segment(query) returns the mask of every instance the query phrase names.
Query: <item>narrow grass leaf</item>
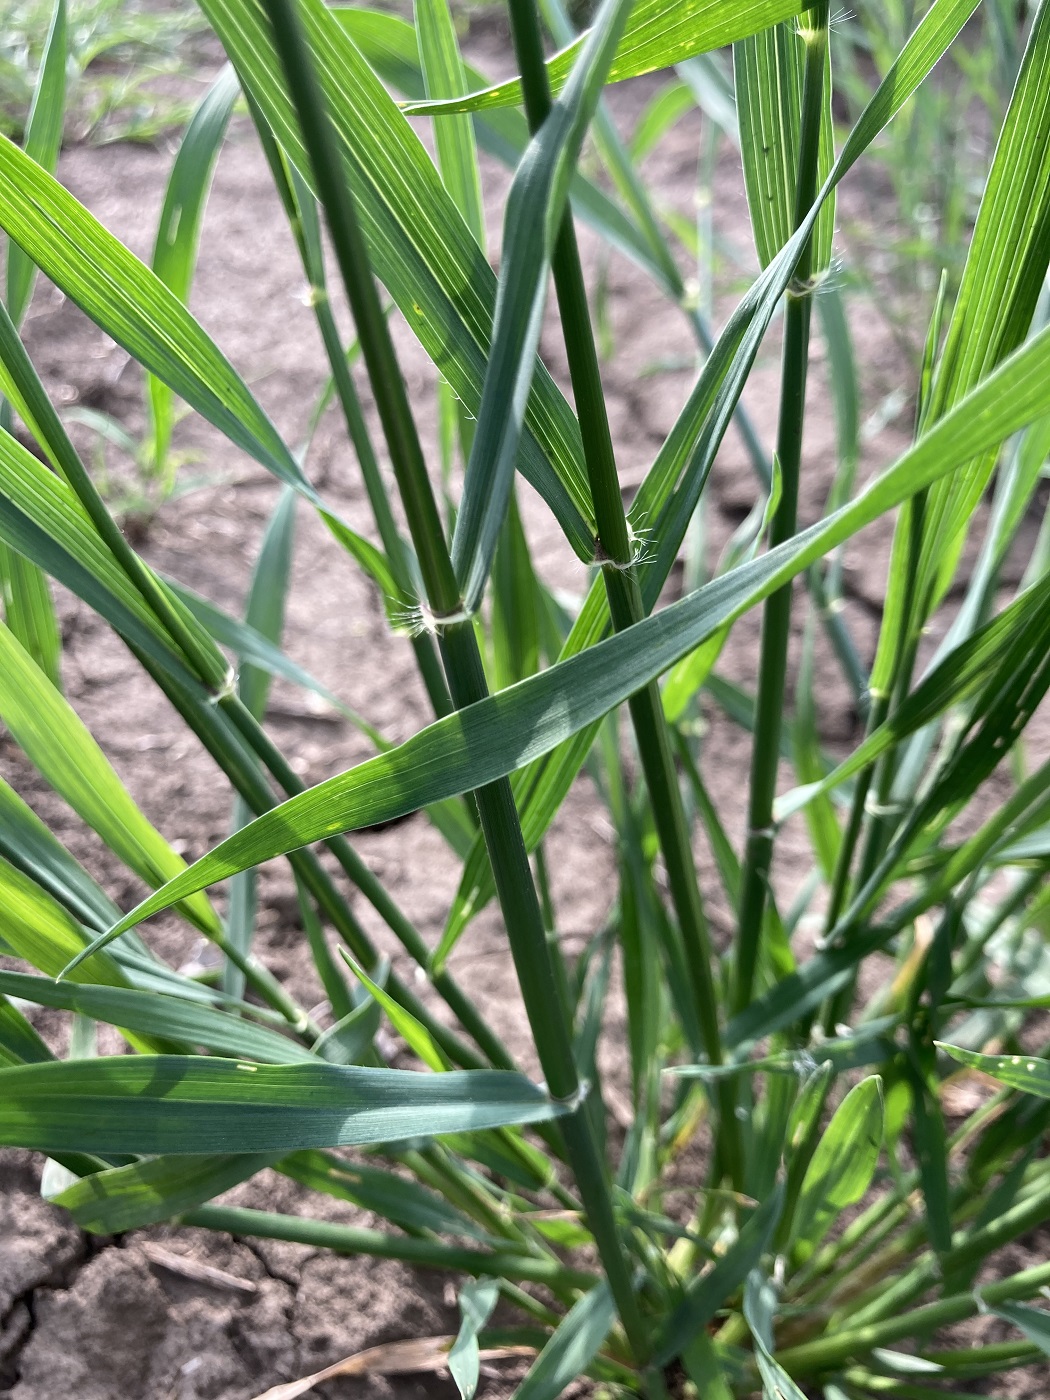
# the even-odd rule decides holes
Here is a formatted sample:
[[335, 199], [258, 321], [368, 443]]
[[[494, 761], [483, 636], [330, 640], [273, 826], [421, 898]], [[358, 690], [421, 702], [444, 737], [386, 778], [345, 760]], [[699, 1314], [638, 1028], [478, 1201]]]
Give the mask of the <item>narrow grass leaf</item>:
[[453, 539], [452, 558], [467, 611], [478, 609], [508, 507], [526, 407], [535, 366], [553, 247], [564, 212], [570, 176], [601, 93], [605, 75], [627, 15], [628, 0], [606, 0], [564, 93], [557, 99], [519, 165], [507, 200], [499, 286], [494, 317], [492, 346]]
[[937, 1047], [962, 1064], [996, 1079], [1009, 1088], [1050, 1100], [1050, 1061], [1032, 1056], [1004, 1055], [986, 1055], [937, 1041]]
[[[1050, 56], [1050, 9], [1042, 4], [1035, 14], [1024, 57], [981, 200], [961, 283], [932, 386], [925, 423], [927, 427], [964, 395], [1021, 342], [1029, 329], [1050, 258], [1050, 92], [1045, 78]], [[909, 625], [919, 627], [952, 581], [976, 506], [996, 465], [996, 451], [976, 453], [949, 478], [932, 489], [924, 507], [916, 593], [917, 609]], [[912, 515], [905, 509], [898, 524], [888, 578], [888, 611], [899, 613], [906, 572], [899, 565], [906, 555]], [[891, 668], [894, 637], [882, 634], [875, 669], [877, 674]]]
[[[381, 1007], [379, 1002], [370, 997], [367, 1001], [349, 1011], [331, 1026], [314, 1044], [313, 1053], [330, 1063], [345, 1064], [360, 1063], [373, 1044], [381, 1019]], [[317, 931], [321, 932], [319, 921], [315, 920]], [[311, 951], [315, 945], [311, 938]], [[314, 951], [315, 963], [319, 959]]]
[[[409, 98], [424, 99], [424, 81], [420, 67], [416, 35], [412, 26], [399, 16], [362, 7], [336, 5], [331, 10], [378, 76]], [[571, 177], [570, 198], [576, 214], [662, 285], [666, 285], [666, 273], [653, 257], [651, 245], [634, 221], [590, 179], [577, 169]], [[478, 146], [513, 170], [532, 138], [523, 114], [508, 107], [472, 114]], [[463, 66], [468, 83], [475, 88], [485, 85], [486, 78], [465, 62]]]
[[697, 105], [689, 85], [680, 78], [673, 78], [664, 83], [647, 103], [635, 122], [630, 141], [630, 154], [635, 163], [640, 163], [655, 147], [677, 121]]
[[248, 622], [235, 618], [181, 583], [167, 577], [163, 581], [206, 629], [216, 642], [233, 652], [242, 663], [242, 672], [249, 669], [283, 679], [300, 688], [316, 695], [363, 734], [379, 750], [390, 746], [377, 729]]
[[221, 70], [195, 111], [182, 138], [165, 192], [152, 259], [153, 270], [163, 283], [184, 303], [188, 300], [197, 256], [200, 228], [216, 161], [239, 91], [235, 73], [229, 64]]
[[[0, 623], [0, 713], [11, 734], [41, 775], [141, 878], [154, 887], [171, 879], [186, 864], [145, 818], [85, 726], [4, 625]], [[213, 932], [220, 926], [208, 902], [196, 900], [186, 905], [185, 914], [203, 930]]]
[[633, 1095], [636, 1108], [642, 1103], [658, 1053], [660, 1027], [661, 991], [658, 975], [659, 958], [649, 904], [653, 896], [637, 841], [623, 840], [620, 861], [620, 922], [619, 941], [623, 963], [623, 986], [627, 1009], [627, 1034]]
[[149, 1154], [287, 1152], [302, 1148], [358, 1145], [548, 1120], [564, 1111], [522, 1075], [495, 1071], [457, 1071], [439, 1075], [315, 1064], [265, 1066], [230, 1060], [172, 1056], [124, 1056], [11, 1068], [0, 1071], [0, 1143], [53, 1153], [68, 1150]]
[[374, 582], [382, 597], [389, 616], [394, 623], [399, 620], [397, 614], [398, 600], [404, 597], [404, 590], [398, 583], [388, 557], [366, 538], [337, 518], [325, 512], [321, 512], [322, 518], [334, 537]]
[[[815, 621], [812, 614], [807, 618], [795, 695], [795, 721], [791, 729], [791, 735], [796, 774], [803, 783], [820, 783], [824, 770], [819, 745], [814, 671]], [[842, 838], [831, 798], [826, 794], [809, 801], [804, 808], [811, 841], [825, 879], [831, 883]]]
[[278, 1171], [307, 1188], [349, 1201], [414, 1235], [431, 1234], [457, 1235], [490, 1243], [490, 1237], [468, 1217], [413, 1179], [397, 1175], [393, 1170], [353, 1162], [319, 1151], [300, 1151], [280, 1160]]
[[[799, 22], [781, 22], [746, 37], [734, 45], [734, 67], [741, 154], [752, 227], [761, 266], [767, 266], [794, 233], [804, 70], [807, 45], [799, 29], [806, 24], [806, 16]], [[813, 272], [824, 273], [830, 260], [834, 217], [834, 200], [824, 202], [814, 234]], [[822, 185], [835, 156], [830, 122], [822, 119], [818, 181]], [[826, 117], [830, 117], [830, 73], [826, 62], [824, 81]]]
[[[3, 935], [6, 950], [52, 978], [89, 942], [86, 933], [67, 910], [28, 877], [4, 860], [0, 860], [0, 899], [4, 912]], [[77, 974], [77, 981], [119, 986], [125, 985], [126, 979], [113, 957], [107, 953]]]
[[241, 1017], [189, 1001], [181, 997], [119, 987], [59, 982], [22, 973], [0, 971], [0, 992], [40, 1005], [71, 1011], [111, 1025], [212, 1050], [224, 1055], [275, 1064], [314, 1061], [313, 1053], [300, 1044]]
[[654, 1352], [654, 1362], [666, 1366], [686, 1348], [698, 1331], [706, 1328], [718, 1311], [744, 1283], [753, 1268], [757, 1266], [773, 1235], [784, 1203], [784, 1186], [778, 1183], [771, 1195], [749, 1216], [735, 1242], [710, 1270], [688, 1286], [682, 1300], [672, 1312], [657, 1337]]
[[2, 602], [4, 619], [14, 635], [52, 683], [61, 690], [61, 636], [48, 581], [42, 570], [5, 544], [0, 543], [0, 598]]
[[[336, 1063], [360, 1063], [366, 1045], [370, 1045], [379, 1024], [379, 1006], [370, 999], [365, 1006], [355, 1007], [349, 988], [332, 952], [317, 907], [303, 883], [301, 876], [296, 874], [296, 887], [300, 918], [314, 965], [328, 1001], [334, 1024], [315, 1042], [314, 1051], [322, 1057]], [[350, 1020], [355, 1010], [363, 1014], [356, 1022]], [[366, 1018], [368, 1011], [374, 1012], [374, 1025]], [[358, 1043], [358, 1036], [368, 1036], [363, 1043]]]
[[604, 1280], [577, 1301], [559, 1325], [514, 1393], [513, 1400], [556, 1400], [571, 1383], [584, 1373], [599, 1350], [616, 1321], [616, 1308], [607, 1284]]
[[168, 1220], [225, 1192], [274, 1163], [276, 1156], [271, 1153], [245, 1153], [233, 1155], [189, 1156], [160, 1156], [88, 1175], [53, 1197], [53, 1203], [67, 1209], [81, 1228], [95, 1234], [115, 1234]]
[[684, 1370], [700, 1395], [706, 1400], [733, 1400], [733, 1392], [728, 1385], [720, 1354], [709, 1334], [701, 1329], [682, 1352], [681, 1360]]
[[[467, 91], [466, 75], [460, 54], [453, 17], [447, 0], [416, 0], [415, 15], [420, 60], [428, 98], [439, 99], [461, 96]], [[485, 248], [485, 229], [481, 190], [472, 125], [469, 117], [459, 116], [437, 123], [434, 133], [439, 165], [445, 185], [481, 247]]]
[[[703, 52], [717, 49], [790, 16], [805, 8], [796, 0], [746, 0], [746, 4], [726, 0], [638, 0], [609, 71], [609, 83], [670, 66]], [[412, 104], [405, 109], [418, 115], [481, 110], [488, 108], [521, 103], [520, 82], [516, 79], [490, 87], [465, 99]], [[550, 85], [556, 93], [566, 84], [575, 60], [587, 39], [586, 34], [556, 54], [547, 64]]]
[[1039, 651], [1044, 630], [1050, 626], [1050, 579], [1043, 579], [1019, 596], [1000, 614], [949, 652], [885, 723], [877, 729], [826, 778], [783, 795], [775, 807], [776, 819], [782, 821], [817, 797], [824, 796], [868, 766], [903, 739], [925, 727], [955, 705], [973, 697], [982, 685], [1004, 673], [1004, 661], [1026, 635], [1031, 637], [1034, 650]]
[[[287, 486], [282, 492], [265, 531], [253, 572], [245, 613], [245, 623], [276, 648], [281, 638], [293, 553], [296, 493]], [[227, 940], [235, 951], [247, 957], [252, 944], [257, 906], [257, 877], [255, 871], [245, 871], [235, 877], [231, 884], [226, 923]], [[264, 716], [272, 675], [267, 669], [242, 664], [237, 681], [238, 694], [249, 712], [259, 721]], [[243, 996], [244, 972], [228, 955], [223, 972], [223, 989], [231, 995]], [[239, 793], [233, 801], [232, 829], [240, 830], [254, 814]]]
[[316, 502], [315, 494], [286, 446], [234, 369], [173, 293], [60, 185], [6, 138], [0, 138], [0, 225], [50, 279], [149, 371], [166, 383], [234, 443], [279, 477]]
[[[671, 723], [679, 719], [707, 681], [715, 667], [728, 638], [729, 630], [726, 626], [704, 642], [692, 653], [671, 669], [662, 687], [661, 699], [665, 716]], [[760, 546], [767, 537], [769, 526], [779, 503], [782, 481], [779, 465], [774, 454], [771, 489], [764, 501], [760, 498], [730, 539], [718, 563], [716, 575], [724, 574], [745, 561], [754, 558]]]
[[102, 541], [68, 486], [10, 435], [0, 430], [0, 537], [90, 605], [122, 635], [169, 672], [191, 687], [197, 683], [166, 633]]
[[448, 1070], [448, 1061], [427, 1030], [414, 1016], [390, 997], [379, 983], [371, 978], [344, 948], [339, 948], [340, 954], [362, 985], [387, 1015], [393, 1027], [403, 1038], [408, 1046], [434, 1073]]
[[[20, 412], [74, 498], [71, 509], [54, 513], [48, 539], [41, 540], [37, 531], [29, 526], [22, 509], [6, 510], [5, 495], [10, 494], [13, 501], [25, 500], [29, 480], [39, 488], [49, 474], [8, 435], [0, 433], [0, 447], [13, 450], [13, 460], [4, 464], [13, 474], [0, 497], [0, 514], [10, 517], [13, 547], [38, 563], [41, 553], [49, 559], [48, 570], [60, 579], [71, 567], [78, 586], [84, 583], [81, 571], [85, 553], [103, 559], [111, 577], [120, 576], [119, 590], [134, 598], [134, 606], [148, 624], [139, 630], [143, 649], [171, 670], [173, 659], [180, 675], [186, 669], [180, 654], [188, 642], [194, 678], [199, 674], [206, 676], [213, 690], [223, 687], [228, 679], [226, 663], [205, 630], [169, 595], [146, 564], [134, 557], [119, 534], [44, 389], [9, 316], [0, 307], [0, 380], [6, 393], [13, 391]], [[55, 551], [56, 542], [78, 526], [81, 542], [76, 561], [68, 559], [64, 550]], [[28, 514], [35, 518], [35, 506], [41, 493], [30, 488]], [[166, 630], [171, 626], [179, 658], [175, 660]], [[110, 600], [104, 593], [98, 610], [106, 617]], [[89, 592], [98, 581], [95, 568]]]
[[20, 1010], [13, 1006], [6, 996], [0, 995], [0, 1064], [16, 1064], [45, 1062], [54, 1058], [51, 1051]]
[[[655, 535], [668, 543], [641, 573], [646, 606], [653, 607], [676, 557], [713, 458], [742, 388], [765, 326], [789, 281], [808, 223], [748, 293], [717, 343], [697, 385], [632, 504], [629, 518], [635, 531], [651, 528], [680, 480], [683, 488], [673, 530], [660, 523]], [[843, 147], [827, 183], [838, 182], [912, 94], [954, 40], [976, 6], [977, 0], [935, 0], [871, 99]], [[561, 805], [592, 744], [598, 728], [590, 726], [520, 777], [515, 787], [524, 837], [530, 850], [538, 843]], [[442, 941], [452, 945], [474, 915], [493, 897], [494, 889], [483, 842], [477, 840], [468, 858]], [[563, 649], [562, 660], [599, 641], [610, 626], [602, 582], [595, 580]], [[736, 356], [738, 361], [735, 379], [719, 400], [719, 388]], [[719, 416], [708, 432], [708, 416], [716, 407]]]
[[477, 1336], [491, 1316], [499, 1296], [499, 1283], [491, 1278], [468, 1281], [460, 1291], [458, 1301], [462, 1319], [459, 1331], [448, 1355], [448, 1368], [463, 1400], [472, 1400], [476, 1392], [480, 1375], [480, 1351]]
[[[1025, 780], [998, 810], [974, 835], [947, 854], [947, 859], [929, 862], [929, 841], [936, 841], [936, 828], [927, 840], [918, 832], [906, 828], [903, 839], [899, 837], [883, 861], [891, 872], [897, 863], [913, 853], [930, 865], [930, 876], [917, 894], [895, 909], [892, 914], [877, 930], [877, 938], [882, 945], [921, 914], [945, 900], [957, 886], [986, 864], [994, 866], [999, 852], [1032, 829], [1045, 825], [1050, 818], [1050, 764], [1049, 760]], [[842, 921], [849, 935], [870, 895], [866, 887]], [[970, 771], [966, 759], [967, 748], [962, 749], [953, 775], [958, 785], [968, 784]], [[950, 821], [954, 804], [950, 804], [940, 827]], [[926, 814], [916, 807], [908, 822], [918, 813], [920, 827]], [[885, 873], [880, 868], [869, 884], [878, 884]], [[1050, 663], [1044, 656], [1044, 681]], [[991, 771], [995, 765], [986, 765], [986, 772]]]
[[756, 1268], [749, 1275], [744, 1293], [743, 1312], [755, 1343], [755, 1356], [762, 1380], [764, 1400], [806, 1400], [806, 1396], [773, 1357], [773, 1322], [776, 1310], [776, 1293], [771, 1282]]
[[[159, 221], [152, 262], [153, 271], [184, 305], [188, 301], [197, 256], [202, 220], [217, 157], [240, 89], [232, 66], [226, 65], [202, 99], [187, 127], [169, 177]], [[154, 470], [162, 471], [167, 460], [174, 423], [174, 399], [168, 383], [151, 375], [148, 381], [148, 401], [151, 423], [151, 447]]]
[[1022, 1332], [1025, 1337], [1042, 1351], [1045, 1355], [1050, 1356], [1050, 1312], [1024, 1304], [1016, 1303], [1001, 1303], [990, 1311]]
[[[275, 647], [279, 646], [283, 630], [287, 595], [290, 582], [294, 541], [296, 495], [287, 487], [282, 493], [267, 526], [253, 572], [245, 614], [245, 624]], [[272, 675], [267, 668], [258, 668], [250, 663], [242, 666], [238, 679], [238, 687], [242, 701], [258, 720], [264, 715]]]
[[543, 587], [536, 575], [516, 498], [512, 491], [507, 516], [493, 561], [491, 598], [492, 616], [493, 689], [503, 689], [537, 672], [540, 668], [542, 640], [541, 620], [545, 602]]
[[[1045, 621], [1036, 618], [1030, 626], [1018, 627], [1003, 659], [1001, 674], [992, 675], [974, 701], [964, 730], [948, 751], [926, 793], [910, 808], [905, 823], [883, 862], [930, 847], [986, 779], [990, 777], [1015, 744], [1050, 688], [1050, 657], [1047, 650], [1048, 628]], [[1009, 813], [1008, 823], [996, 832], [988, 854], [1022, 837], [1047, 819], [1042, 803], [1042, 780], [1035, 774], [1017, 789], [1028, 793], [1025, 809], [1012, 807], [1009, 801], [993, 821], [999, 823]], [[961, 850], [979, 851], [986, 838], [980, 832]], [[940, 880], [950, 868], [955, 878], [960, 867], [957, 854], [950, 859]]]
[[[766, 1110], [767, 1125], [764, 1132], [773, 1178], [782, 1160], [786, 1165], [784, 1206], [774, 1235], [773, 1250], [780, 1255], [790, 1244], [794, 1230], [798, 1203], [803, 1184], [820, 1141], [820, 1122], [837, 1067], [829, 1056], [798, 1085], [790, 1085], [780, 1090], [778, 1123], [768, 1124], [770, 1109]], [[798, 1063], [791, 1066], [796, 1077], [800, 1074]], [[774, 1131], [779, 1126], [779, 1135]]]
[[718, 811], [703, 781], [697, 765], [694, 761], [684, 738], [680, 737], [677, 745], [679, 757], [681, 761], [696, 804], [699, 816], [716, 862], [720, 879], [731, 908], [736, 909], [738, 901], [741, 875], [740, 860], [730, 841]]
[[846, 1209], [860, 1200], [870, 1185], [881, 1153], [883, 1112], [881, 1079], [873, 1075], [854, 1087], [839, 1106], [818, 1144], [803, 1181], [793, 1224], [793, 1244], [798, 1257], [803, 1260], [810, 1256], [836, 1218]]
[[860, 448], [860, 423], [861, 405], [856, 356], [846, 311], [846, 297], [844, 291], [832, 282], [823, 286], [815, 303], [825, 344], [830, 388], [835, 416], [840, 474], [836, 479], [837, 492], [834, 503], [838, 505], [850, 494]]
[[[61, 637], [47, 579], [41, 570], [5, 545], [0, 545], [0, 593], [8, 626], [52, 682], [60, 687]], [[68, 25], [65, 0], [57, 0], [45, 45], [25, 131], [24, 152], [48, 173], [54, 172], [60, 149], [65, 110]], [[37, 269], [20, 247], [8, 240], [6, 252], [6, 307], [13, 326], [20, 326], [31, 299]], [[10, 429], [10, 407], [0, 402], [0, 423]]]
[[[68, 23], [66, 0], [56, 0], [50, 27], [45, 43], [36, 85], [25, 129], [24, 152], [45, 171], [53, 173], [57, 164], [64, 124], [66, 97], [66, 74], [68, 54]], [[6, 299], [8, 311], [15, 325], [20, 326], [31, 299], [36, 269], [29, 257], [16, 245], [10, 243], [7, 250]]]
[[845, 143], [807, 218], [739, 304], [716, 343], [695, 387], [631, 506], [630, 518], [635, 529], [653, 528], [660, 543], [656, 558], [643, 572], [643, 594], [654, 602], [677, 554], [717, 448], [732, 416], [769, 321], [794, 272], [794, 268], [827, 196], [911, 95], [951, 43], [975, 7], [976, 0], [940, 0], [930, 8], [864, 110]]

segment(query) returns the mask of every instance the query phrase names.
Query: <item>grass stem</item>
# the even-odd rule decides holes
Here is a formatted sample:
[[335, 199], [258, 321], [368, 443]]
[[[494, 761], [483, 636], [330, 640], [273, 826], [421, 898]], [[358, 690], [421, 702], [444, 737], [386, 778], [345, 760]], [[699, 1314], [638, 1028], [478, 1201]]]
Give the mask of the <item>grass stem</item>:
[[[291, 0], [265, 0], [327, 218], [337, 259], [346, 288], [417, 557], [428, 604], [439, 625], [439, 643], [453, 703], [458, 709], [487, 697], [488, 689], [473, 623], [455, 619], [462, 604], [443, 529], [385, 316], [382, 312], [352, 194], [340, 165], [325, 105]], [[546, 932], [509, 780], [504, 779], [474, 793], [479, 812], [525, 1006], [551, 1096], [577, 1105], [560, 1123], [587, 1216], [632, 1350], [643, 1360], [648, 1343], [613, 1213], [610, 1185], [586, 1109], [572, 1051], [570, 1028], [562, 1015]]]
[[[741, 897], [732, 1008], [736, 1014], [750, 1003], [758, 964], [774, 842], [773, 819], [791, 620], [792, 590], [789, 584], [768, 598], [764, 608], [748, 818], [748, 830], [741, 881]], [[812, 302], [812, 239], [799, 258], [794, 281], [787, 294], [777, 448], [781, 474], [781, 497], [770, 528], [770, 548], [785, 542], [795, 535], [805, 408]], [[828, 4], [826, 0], [811, 11], [811, 27], [805, 32], [806, 56], [794, 227], [799, 227], [812, 205], [816, 190], [824, 76], [828, 36]]]
[[[643, 619], [645, 611], [634, 570], [634, 557], [622, 497], [582, 269], [571, 213], [565, 214], [552, 257], [552, 270], [598, 531], [598, 551], [614, 630], [621, 631]], [[708, 1059], [715, 1065], [723, 1062], [717, 996], [712, 969], [713, 954], [667, 727], [656, 682], [631, 697], [628, 703], [684, 946], [694, 1001]], [[551, 105], [538, 13], [533, 0], [509, 0], [512, 32], [521, 71], [527, 118], [533, 132], [545, 121]], [[737, 1186], [741, 1180], [742, 1158], [730, 1084], [721, 1082], [716, 1091], [721, 1111], [723, 1164]]]
[[283, 1240], [329, 1249], [336, 1253], [394, 1259], [420, 1266], [460, 1271], [477, 1276], [488, 1276], [567, 1289], [589, 1289], [597, 1281], [594, 1275], [565, 1267], [560, 1262], [504, 1250], [480, 1250], [422, 1238], [389, 1235], [380, 1231], [244, 1208], [202, 1206], [181, 1216], [182, 1223], [231, 1234]]
[[1050, 1264], [1044, 1263], [996, 1283], [985, 1285], [980, 1291], [980, 1301], [974, 1290], [968, 1290], [878, 1322], [861, 1327], [842, 1329], [832, 1335], [776, 1353], [776, 1360], [793, 1376], [802, 1377], [815, 1375], [839, 1367], [852, 1357], [861, 1356], [906, 1337], [920, 1336], [975, 1315], [982, 1303], [993, 1306], [1001, 1302], [1032, 1297], [1050, 1282]]

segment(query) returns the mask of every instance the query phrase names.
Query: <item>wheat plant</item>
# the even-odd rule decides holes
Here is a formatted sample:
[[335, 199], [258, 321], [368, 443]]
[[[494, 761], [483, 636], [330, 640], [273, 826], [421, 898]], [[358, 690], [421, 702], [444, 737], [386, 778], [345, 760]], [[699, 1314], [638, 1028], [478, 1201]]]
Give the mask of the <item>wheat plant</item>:
[[[447, 0], [417, 0], [414, 18], [308, 0], [200, 0], [230, 63], [189, 127], [168, 193], [153, 267], [140, 262], [54, 179], [65, 74], [65, 10], [58, 0], [24, 146], [0, 142], [0, 223], [10, 242], [0, 333], [0, 532], [6, 623], [0, 627], [0, 718], [35, 770], [153, 893], [124, 914], [6, 782], [0, 791], [0, 1142], [45, 1153], [67, 1173], [56, 1199], [84, 1229], [105, 1234], [166, 1220], [456, 1271], [463, 1321], [448, 1364], [466, 1400], [477, 1387], [479, 1348], [514, 1345], [536, 1353], [518, 1393], [545, 1400], [584, 1374], [609, 1391], [708, 1399], [965, 1395], [969, 1379], [1046, 1360], [1050, 1316], [1030, 1302], [1050, 1284], [1050, 1263], [1010, 1273], [1000, 1251], [1050, 1218], [1050, 1167], [1038, 1150], [1050, 1118], [1050, 1063], [1031, 1053], [1045, 978], [1050, 856], [1050, 758], [1019, 743], [1050, 685], [1050, 538], [1044, 525], [1016, 588], [1002, 567], [1037, 496], [1050, 442], [1050, 337], [1042, 294], [1050, 252], [1050, 3], [1038, 4], [1016, 35], [1016, 72], [960, 276], [933, 304], [909, 449], [860, 487], [848, 433], [827, 512], [799, 528], [806, 390], [815, 303], [834, 335], [835, 191], [964, 34], [978, 0], [932, 0], [851, 127], [835, 131], [827, 0], [604, 0], [578, 38], [557, 1], [509, 0], [518, 79], [492, 86], [462, 60]], [[153, 461], [168, 461], [178, 398], [283, 483], [242, 621], [197, 604], [136, 554], [108, 511], [18, 336], [38, 269], [135, 358], [148, 375]], [[368, 539], [341, 520], [187, 304], [203, 204], [224, 128], [242, 93], [297, 243], [332, 378], [318, 393], [341, 408], [375, 520]], [[376, 755], [306, 791], [263, 723], [270, 677], [315, 684], [279, 647], [294, 503], [317, 513], [376, 589], [417, 662], [434, 719], [396, 746], [370, 728]], [[234, 834], [189, 867], [143, 815], [63, 694], [50, 576], [105, 618], [211, 755], [231, 794]], [[739, 143], [760, 274], [714, 336], [637, 164], [712, 68], [686, 66], [730, 45]], [[574, 225], [581, 219], [646, 272], [694, 334], [703, 359], [684, 407], [625, 509]], [[573, 959], [555, 937], [546, 879], [555, 816], [588, 761], [615, 827], [618, 886], [606, 922]], [[440, 938], [427, 941], [354, 847], [354, 832], [422, 810], [462, 874]], [[755, 518], [715, 576], [659, 606], [728, 431], [742, 433], [755, 469]], [[251, 871], [280, 855], [291, 863], [307, 949], [328, 999], [322, 1025], [296, 1003], [253, 949]], [[496, 900], [542, 1075], [530, 1079], [450, 969], [449, 955]], [[747, 832], [738, 850], [708, 792], [693, 714], [704, 693], [752, 733]], [[842, 547], [887, 515], [896, 517], [877, 651], [864, 657], [842, 619]], [[439, 369], [442, 439], [463, 454], [461, 489], [427, 460], [389, 329], [388, 297]], [[535, 489], [578, 558], [583, 603], [569, 616], [534, 569], [516, 503], [517, 474]], [[819, 746], [811, 645], [820, 626], [867, 721], [863, 737], [836, 763]], [[612, 967], [622, 967], [631, 1123], [622, 1137], [608, 1129], [598, 1048]], [[739, 402], [768, 330], [782, 311], [782, 379], [776, 447], [764, 452]], [[118, 1027], [130, 1053], [60, 1059], [32, 1027], [32, 1005]], [[223, 954], [222, 980], [177, 972], [151, 950], [148, 919], [172, 909]], [[317, 1193], [312, 1217], [209, 1203], [268, 1166]], [[681, 64], [644, 113], [645, 141], [625, 146], [603, 103], [607, 84]], [[512, 165], [497, 278], [486, 257], [477, 146]], [[735, 622], [761, 610], [753, 694], [719, 679], [719, 655]], [[777, 900], [777, 832], [801, 812], [812, 864], [790, 909]], [[734, 927], [724, 948], [713, 936], [693, 848], [703, 832]], [[420, 976], [398, 976], [354, 916], [349, 891], [369, 901]], [[536, 355], [548, 300], [561, 328], [574, 408]], [[943, 1096], [960, 1065], [996, 1088], [953, 1126]], [[985, 1309], [1010, 1323], [1012, 1340], [973, 1348], [948, 1329]], [[381, 1215], [385, 1231], [327, 1223], [325, 1194]], [[332, 264], [353, 316], [357, 347], [348, 357], [331, 307]], [[962, 598], [935, 653], [921, 641], [956, 584]], [[376, 1033], [385, 1020], [416, 1069], [387, 1068]], [[798, 684], [788, 683], [791, 625], [807, 617]], [[416, 133], [420, 117], [433, 119], [434, 157]], [[224, 918], [206, 892], [230, 879]]]

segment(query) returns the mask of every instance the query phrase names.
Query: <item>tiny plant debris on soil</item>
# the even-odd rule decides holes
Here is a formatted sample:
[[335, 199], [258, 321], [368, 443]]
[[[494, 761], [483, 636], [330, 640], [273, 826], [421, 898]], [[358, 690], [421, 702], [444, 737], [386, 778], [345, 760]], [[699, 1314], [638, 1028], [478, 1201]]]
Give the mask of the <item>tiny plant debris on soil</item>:
[[[404, 12], [307, 0], [200, 0], [199, 9], [33, 0], [4, 20], [0, 153], [0, 1180], [0, 1396], [256, 1400], [322, 1394], [858, 1400], [1045, 1395], [1049, 1378], [1050, 788], [1050, 298], [1050, 1], [862, 5], [848, 17], [791, 0], [605, 0], [584, 9], [527, 0], [465, 14], [432, 0]], [[114, 134], [160, 142], [88, 147]]]

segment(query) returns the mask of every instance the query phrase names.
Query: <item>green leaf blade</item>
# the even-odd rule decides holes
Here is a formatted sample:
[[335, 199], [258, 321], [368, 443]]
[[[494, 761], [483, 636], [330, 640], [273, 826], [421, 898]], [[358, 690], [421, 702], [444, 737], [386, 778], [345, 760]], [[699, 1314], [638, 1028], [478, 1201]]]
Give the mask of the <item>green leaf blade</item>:
[[493, 1071], [457, 1071], [439, 1075], [327, 1065], [265, 1066], [230, 1060], [172, 1056], [128, 1056], [18, 1067], [0, 1071], [0, 1143], [53, 1153], [67, 1150], [137, 1154], [282, 1153], [304, 1148], [357, 1145], [549, 1120], [564, 1111], [522, 1075]]
[[292, 455], [235, 370], [177, 298], [158, 277], [118, 242], [84, 207], [6, 138], [0, 138], [0, 224], [45, 274], [150, 372], [154, 373], [230, 439], [277, 476], [316, 500]]

